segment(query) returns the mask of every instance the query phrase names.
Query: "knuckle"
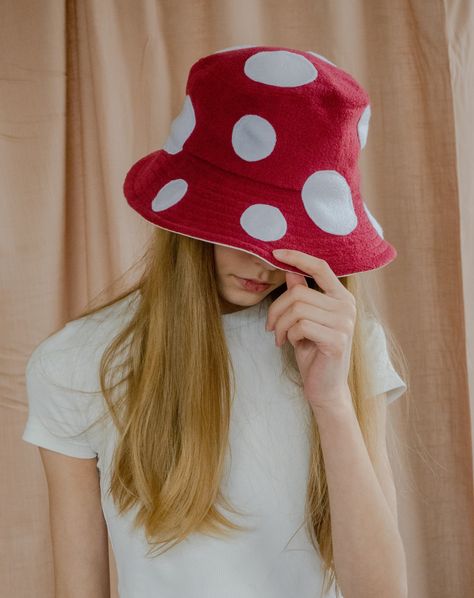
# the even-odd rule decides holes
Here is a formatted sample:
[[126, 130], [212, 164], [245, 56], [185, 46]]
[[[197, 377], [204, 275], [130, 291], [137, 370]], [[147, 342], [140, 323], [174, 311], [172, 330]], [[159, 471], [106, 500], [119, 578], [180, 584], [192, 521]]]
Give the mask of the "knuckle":
[[341, 355], [345, 352], [347, 344], [348, 339], [348, 335], [344, 332], [340, 331], [336, 331], [334, 338], [334, 351], [336, 355]]
[[308, 333], [311, 327], [311, 323], [309, 320], [303, 319], [301, 320], [300, 320], [298, 324], [300, 329], [303, 334]]
[[353, 318], [349, 316], [347, 317], [342, 319], [341, 324], [342, 331], [344, 334], [351, 335], [353, 331], [354, 323]]
[[357, 301], [355, 297], [352, 293], [349, 293], [349, 297], [348, 299], [351, 305], [352, 305], [355, 309], [357, 305]]
[[355, 317], [357, 313], [357, 306], [355, 300], [349, 298], [346, 304], [346, 308], [349, 314], [353, 317]]
[[303, 286], [299, 284], [292, 287], [289, 291], [290, 295], [293, 300], [300, 299], [302, 298], [302, 294]]
[[301, 316], [303, 313], [304, 307], [304, 303], [300, 300], [295, 300], [295, 301], [292, 305], [292, 313], [297, 316]]

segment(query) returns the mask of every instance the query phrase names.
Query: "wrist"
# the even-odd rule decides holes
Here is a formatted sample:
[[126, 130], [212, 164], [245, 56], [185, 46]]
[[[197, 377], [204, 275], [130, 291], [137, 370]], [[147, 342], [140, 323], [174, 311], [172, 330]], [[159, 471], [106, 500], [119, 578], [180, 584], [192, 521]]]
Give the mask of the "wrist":
[[316, 417], [345, 417], [349, 414], [355, 414], [355, 412], [352, 400], [352, 396], [348, 387], [336, 393], [330, 397], [326, 396], [323, 401], [312, 401], [308, 398]]

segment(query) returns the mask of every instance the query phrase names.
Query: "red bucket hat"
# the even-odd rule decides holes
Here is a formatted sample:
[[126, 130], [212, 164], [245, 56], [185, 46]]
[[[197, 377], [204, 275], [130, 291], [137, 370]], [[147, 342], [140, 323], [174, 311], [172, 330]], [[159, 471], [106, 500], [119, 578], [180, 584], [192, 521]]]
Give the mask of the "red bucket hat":
[[318, 53], [275, 46], [240, 46], [223, 49], [198, 59], [189, 71], [183, 108], [172, 123], [169, 135], [163, 147], [139, 159], [126, 174], [123, 190], [128, 204], [149, 222], [161, 228], [198, 239], [246, 251], [283, 270], [309, 275], [273, 257], [272, 250], [278, 248], [296, 249], [326, 260], [338, 277], [383, 267], [396, 258], [398, 252], [383, 236], [383, 230], [361, 197], [358, 158], [366, 142], [371, 111], [369, 95], [352, 76]]

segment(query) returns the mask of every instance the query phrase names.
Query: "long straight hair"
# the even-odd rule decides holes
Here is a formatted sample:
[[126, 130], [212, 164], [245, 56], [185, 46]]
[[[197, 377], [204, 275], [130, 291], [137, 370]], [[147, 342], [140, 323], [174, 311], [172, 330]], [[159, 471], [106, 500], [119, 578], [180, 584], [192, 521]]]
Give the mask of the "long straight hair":
[[[142, 528], [151, 547], [147, 554], [162, 554], [194, 531], [222, 537], [247, 530], [226, 517], [218, 507], [240, 514], [220, 490], [227, 449], [232, 400], [231, 376], [235, 379], [222, 322], [212, 244], [155, 227], [146, 251], [138, 263], [145, 266], [138, 282], [107, 301], [81, 312], [77, 317], [88, 316], [139, 291], [139, 297], [132, 316], [107, 346], [101, 357], [99, 374], [100, 390], [106, 409], [102, 416], [111, 418], [118, 432], [108, 490], [120, 515], [135, 507], [134, 529]], [[373, 393], [373, 373], [368, 360], [363, 318], [380, 317], [359, 276], [355, 274], [340, 278], [341, 283], [356, 297], [357, 317], [354, 331], [348, 382], [356, 415], [370, 458], [374, 463], [377, 443], [375, 422], [378, 403]], [[310, 429], [310, 456], [306, 497], [305, 521], [312, 544], [321, 557], [324, 570], [324, 593], [335, 582], [339, 593], [334, 565], [329, 497], [322, 450], [316, 420], [312, 417]], [[281, 347], [285, 373], [301, 390], [303, 385], [291, 343], [287, 342]], [[402, 351], [389, 333], [387, 339], [390, 352], [402, 377], [407, 380], [408, 372]], [[272, 301], [287, 289], [284, 283], [270, 293]], [[314, 279], [307, 276], [309, 287], [320, 290]]]

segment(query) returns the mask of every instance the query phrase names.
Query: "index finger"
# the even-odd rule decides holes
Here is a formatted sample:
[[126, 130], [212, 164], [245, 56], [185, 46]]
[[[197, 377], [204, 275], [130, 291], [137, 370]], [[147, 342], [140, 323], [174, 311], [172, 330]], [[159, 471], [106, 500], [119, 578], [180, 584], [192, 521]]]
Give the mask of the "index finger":
[[321, 289], [328, 295], [341, 299], [346, 298], [348, 291], [340, 281], [326, 261], [321, 258], [316, 257], [294, 249], [287, 249], [283, 250], [275, 250], [271, 253], [280, 261], [294, 265], [314, 278]]

